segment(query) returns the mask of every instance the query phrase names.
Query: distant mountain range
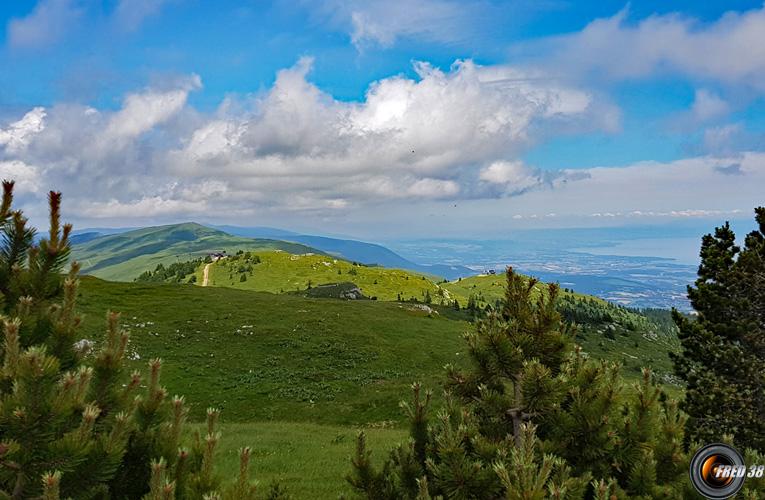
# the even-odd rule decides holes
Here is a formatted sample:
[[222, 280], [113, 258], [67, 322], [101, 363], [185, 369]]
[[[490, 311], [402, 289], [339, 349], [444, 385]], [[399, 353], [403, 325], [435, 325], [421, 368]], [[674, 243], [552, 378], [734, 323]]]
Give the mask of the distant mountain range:
[[418, 264], [401, 256], [389, 249], [381, 245], [354, 240], [302, 234], [269, 227], [256, 227], [216, 226], [216, 228], [233, 235], [252, 238], [269, 238], [300, 243], [314, 248], [331, 255], [369, 265], [379, 265], [384, 267], [410, 270], [445, 278], [451, 280], [476, 274], [472, 269], [463, 266], [439, 264]]
[[166, 264], [200, 257], [210, 252], [265, 249], [286, 251], [294, 254], [309, 253], [326, 254], [363, 264], [410, 270], [452, 280], [476, 273], [466, 267], [434, 264], [430, 265], [420, 265], [408, 260], [380, 245], [358, 241], [300, 234], [275, 228], [223, 226], [209, 227], [194, 222], [137, 229], [86, 229], [75, 232], [72, 237], [73, 257], [82, 264], [84, 273], [112, 280], [129, 281], [145, 270], [153, 269], [160, 263]]

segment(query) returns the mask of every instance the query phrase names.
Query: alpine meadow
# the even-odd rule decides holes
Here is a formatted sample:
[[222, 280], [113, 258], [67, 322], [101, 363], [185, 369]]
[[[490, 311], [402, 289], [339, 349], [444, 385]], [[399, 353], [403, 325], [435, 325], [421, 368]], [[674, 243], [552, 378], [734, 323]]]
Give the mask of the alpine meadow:
[[666, 2], [473, 0], [241, 1], [33, 0], [0, 4], [0, 500], [610, 500], [765, 499], [765, 51], [765, 9], [761, 1]]

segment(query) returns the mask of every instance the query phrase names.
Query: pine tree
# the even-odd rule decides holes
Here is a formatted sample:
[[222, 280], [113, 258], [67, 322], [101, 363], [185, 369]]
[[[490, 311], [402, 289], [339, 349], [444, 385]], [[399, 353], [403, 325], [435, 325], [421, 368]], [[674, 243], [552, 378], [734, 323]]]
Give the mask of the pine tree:
[[688, 286], [688, 297], [698, 316], [691, 320], [674, 310], [673, 317], [679, 329], [682, 352], [673, 357], [676, 372], [686, 383], [686, 394], [681, 408], [689, 415], [688, 439], [703, 442], [719, 441], [725, 433], [733, 434], [737, 444], [765, 450], [765, 206], [755, 209], [757, 229], [746, 236], [743, 249], [735, 244], [735, 235], [728, 223], [703, 237], [700, 252], [701, 261], [695, 286]]
[[[108, 312], [106, 334], [98, 349], [91, 353], [93, 342], [78, 336], [80, 319], [76, 312], [79, 264], [72, 263], [65, 277], [60, 273], [69, 260], [71, 225], [60, 226], [61, 193], [50, 192], [50, 232], [34, 246], [35, 230], [28, 228], [21, 212], [12, 210], [13, 182], [4, 182], [0, 216], [0, 319], [4, 337], [0, 352], [0, 498], [71, 498], [197, 498], [216, 494], [221, 484], [212, 471], [213, 453], [218, 436], [215, 426], [218, 411], [210, 410], [207, 435], [198, 438], [190, 451], [180, 447], [186, 412], [183, 397], [170, 398], [160, 383], [161, 361], [152, 359], [146, 390], [141, 390], [142, 374], [135, 372], [125, 377], [124, 357], [129, 335], [119, 327], [119, 314]], [[253, 499], [246, 477], [241, 474], [231, 499]], [[243, 455], [243, 468], [250, 457]]]
[[[509, 269], [507, 275], [507, 287], [502, 310], [490, 311], [485, 318], [477, 322], [476, 331], [466, 336], [471, 356], [477, 368], [469, 373], [458, 372], [452, 367], [448, 367], [448, 386], [464, 400], [475, 399], [486, 408], [477, 408], [476, 414], [485, 415], [483, 433], [501, 439], [506, 430], [503, 424], [498, 425], [505, 417], [497, 418], [496, 412], [500, 406], [512, 422], [512, 436], [517, 446], [521, 442], [521, 425], [535, 413], [542, 411], [556, 398], [555, 389], [549, 382], [559, 371], [572, 343], [572, 334], [561, 322], [556, 306], [558, 291], [557, 285], [551, 284], [545, 294], [536, 293], [537, 280], [526, 280]], [[528, 385], [532, 378], [538, 385], [528, 397], [524, 397], [524, 384]]]
[[[410, 441], [394, 449], [380, 470], [371, 467], [365, 443], [360, 439], [349, 480], [359, 494], [368, 498], [418, 498], [425, 483], [430, 497], [490, 499], [503, 498], [653, 498], [658, 497], [681, 498], [687, 490], [687, 457], [682, 448], [684, 420], [677, 411], [677, 405], [665, 399], [649, 370], [644, 370], [642, 379], [627, 391], [618, 364], [590, 359], [573, 343], [575, 328], [563, 322], [558, 311], [558, 285], [543, 286], [508, 269], [506, 295], [498, 308], [489, 308], [485, 317], [476, 321], [475, 332], [465, 335], [472, 364], [466, 371], [447, 366], [445, 406], [433, 419], [429, 413], [430, 397], [421, 398], [419, 385], [414, 386], [414, 404], [404, 406], [411, 422]], [[381, 496], [370, 493], [375, 488], [386, 493]]]

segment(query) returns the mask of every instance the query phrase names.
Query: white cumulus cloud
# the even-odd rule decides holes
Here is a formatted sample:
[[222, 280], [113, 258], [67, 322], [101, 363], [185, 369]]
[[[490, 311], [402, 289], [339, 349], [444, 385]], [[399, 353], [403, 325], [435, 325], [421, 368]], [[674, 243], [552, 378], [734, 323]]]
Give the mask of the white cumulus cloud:
[[0, 129], [0, 147], [4, 147], [7, 152], [11, 154], [16, 154], [21, 152], [26, 148], [33, 137], [44, 129], [44, 121], [46, 114], [44, 107], [36, 107], [25, 114], [22, 118], [17, 121], [10, 123], [8, 127], [4, 129]]
[[457, 61], [447, 72], [425, 63], [416, 63], [417, 79], [395, 76], [372, 83], [361, 102], [339, 102], [307, 80], [312, 61], [306, 57], [291, 68], [280, 71], [271, 90], [229, 112], [228, 107], [193, 131], [180, 147], [166, 152], [165, 161], [174, 174], [198, 179], [213, 175], [229, 180], [234, 189], [247, 189], [253, 204], [278, 197], [281, 203], [298, 199], [285, 193], [300, 194], [301, 206], [308, 206], [308, 200], [315, 200], [317, 208], [328, 206], [320, 200], [343, 199], [346, 203], [362, 203], [404, 198], [445, 198], [477, 195], [471, 184], [477, 184], [480, 167], [501, 158], [512, 158], [540, 140], [536, 125], [542, 123], [563, 131], [569, 128], [612, 130], [619, 111], [579, 89], [541, 82], [507, 66], [482, 67], [470, 61]]
[[0, 175], [17, 178], [28, 194], [41, 200], [48, 188], [62, 189], [80, 217], [89, 220], [141, 223], [193, 218], [250, 221], [255, 217], [290, 217], [373, 221], [384, 215], [392, 220], [408, 220], [414, 207], [450, 207], [461, 204], [454, 221], [481, 213], [497, 213], [498, 224], [506, 213], [508, 220], [564, 221], [571, 217], [590, 218], [595, 212], [616, 220], [638, 212], [658, 217], [694, 216], [749, 207], [762, 192], [756, 188], [765, 184], [765, 163], [760, 153], [729, 154], [665, 163], [643, 163], [625, 167], [547, 170], [522, 163], [521, 155], [550, 134], [586, 130], [611, 131], [618, 122], [618, 111], [588, 91], [541, 79], [510, 66], [481, 66], [469, 61], [459, 61], [446, 71], [418, 62], [416, 78], [394, 76], [371, 83], [362, 101], [338, 101], [309, 81], [310, 58], [280, 72], [270, 89], [238, 102], [227, 101], [212, 113], [200, 113], [188, 105], [188, 94], [202, 85], [195, 76], [128, 94], [117, 111], [63, 103], [45, 109], [36, 108], [0, 125]]

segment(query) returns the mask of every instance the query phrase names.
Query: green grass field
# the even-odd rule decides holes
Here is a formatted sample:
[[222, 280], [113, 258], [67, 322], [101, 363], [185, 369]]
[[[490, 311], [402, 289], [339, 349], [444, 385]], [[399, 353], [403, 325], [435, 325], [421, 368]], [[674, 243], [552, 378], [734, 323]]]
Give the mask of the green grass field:
[[450, 318], [450, 309], [432, 317], [406, 303], [315, 299], [212, 287], [205, 288], [188, 285], [114, 283], [86, 277], [82, 280], [80, 308], [84, 314], [83, 331], [88, 338], [101, 339], [106, 309], [122, 312], [123, 326], [131, 331], [130, 354], [132, 366], [143, 367], [151, 356], [164, 359], [163, 380], [170, 392], [188, 395], [193, 418], [200, 418], [208, 405], [220, 407], [228, 421], [279, 420], [346, 425], [366, 425], [401, 420], [397, 402], [408, 394], [410, 384], [417, 380], [437, 390], [445, 363], [460, 363], [464, 357], [462, 334], [471, 327], [466, 321]]
[[[131, 364], [141, 368], [151, 356], [165, 359], [163, 379], [171, 392], [186, 394], [192, 403], [192, 416], [200, 418], [206, 405], [222, 407], [229, 421], [284, 420], [345, 425], [362, 425], [401, 420], [397, 404], [413, 381], [420, 381], [439, 392], [444, 364], [465, 362], [465, 344], [461, 335], [472, 328], [467, 312], [434, 306], [440, 314], [427, 315], [413, 304], [381, 301], [350, 301], [306, 298], [299, 295], [266, 293], [227, 288], [172, 284], [112, 283], [88, 277], [83, 279], [80, 307], [85, 314], [83, 327], [87, 337], [101, 338], [105, 311], [110, 308], [123, 313], [123, 325], [131, 331]], [[642, 367], [651, 366], [661, 378], [672, 372], [668, 353], [678, 348], [676, 338], [642, 316], [629, 312], [626, 319], [637, 318], [636, 326], [625, 327], [618, 316], [614, 322], [582, 324], [576, 340], [590, 356], [622, 362], [627, 378], [637, 378]], [[615, 308], [605, 310], [615, 314], [623, 310]]]
[[[312, 254], [295, 255], [285, 252], [252, 250], [261, 262], [256, 264], [242, 256], [238, 256], [222, 259], [210, 265], [209, 272], [209, 286], [222, 286], [239, 289], [279, 293], [307, 290], [308, 286], [347, 281], [355, 283], [366, 297], [376, 297], [380, 300], [392, 301], [400, 297], [404, 300], [414, 299], [423, 300], [427, 292], [435, 303], [444, 297], [445, 301], [452, 301], [451, 294], [432, 281], [430, 277], [409, 271], [372, 266], [355, 265], [350, 262], [328, 256]], [[203, 283], [203, 266], [197, 272], [197, 284]], [[242, 274], [246, 277], [246, 281], [241, 281]], [[251, 267], [251, 271], [240, 271]]]
[[237, 449], [245, 445], [253, 447], [252, 473], [265, 490], [272, 480], [278, 480], [295, 499], [333, 499], [350, 491], [345, 481], [358, 430], [364, 428], [377, 460], [383, 460], [389, 449], [406, 437], [399, 401], [408, 398], [412, 381], [421, 381], [438, 392], [445, 362], [461, 363], [460, 353], [464, 348], [461, 334], [471, 326], [466, 321], [448, 317], [453, 311], [431, 317], [406, 305], [371, 301], [352, 302], [187, 285], [116, 283], [85, 276], [81, 282], [79, 303], [85, 336], [99, 341], [103, 336], [105, 312], [110, 309], [122, 312], [122, 325], [130, 330], [129, 368], [145, 371], [145, 363], [154, 356], [164, 359], [162, 381], [171, 394], [184, 394], [189, 405], [191, 422], [201, 420], [208, 406], [222, 408], [222, 429], [218, 466], [222, 477], [233, 477], [238, 469]]
[[[287, 488], [288, 493], [295, 499], [336, 499], [343, 493], [347, 498], [352, 491], [344, 478], [351, 471], [350, 458], [354, 450], [358, 427], [321, 425], [305, 423], [275, 422], [222, 424], [222, 438], [219, 446], [217, 465], [222, 476], [227, 479], [233, 478], [238, 470], [238, 449], [244, 446], [250, 446], [254, 452], [251, 464], [251, 477], [259, 482], [260, 491], [265, 492], [272, 481], [277, 481]], [[397, 443], [402, 442], [408, 437], [405, 429], [364, 428], [368, 446], [373, 451], [372, 460], [377, 464], [381, 464], [388, 452]]]

